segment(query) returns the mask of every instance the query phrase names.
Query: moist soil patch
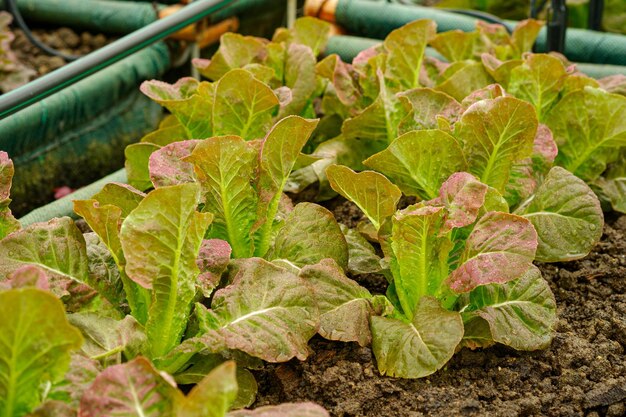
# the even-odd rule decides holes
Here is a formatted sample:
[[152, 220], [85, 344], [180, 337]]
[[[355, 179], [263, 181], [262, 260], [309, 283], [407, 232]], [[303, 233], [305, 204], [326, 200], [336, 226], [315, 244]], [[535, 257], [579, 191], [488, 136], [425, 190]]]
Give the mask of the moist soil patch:
[[[41, 28], [31, 29], [35, 37], [45, 44], [67, 55], [82, 56], [102, 47], [116, 39], [100, 34], [92, 34], [88, 32], [78, 32], [66, 27], [59, 28]], [[31, 43], [20, 29], [14, 28], [15, 38], [11, 45], [12, 50], [14, 51], [19, 61], [30, 68], [35, 70], [38, 76], [44, 75], [63, 66], [67, 63], [63, 58], [49, 55]]]
[[[312, 353], [305, 363], [295, 360], [282, 364], [268, 364], [256, 373], [260, 389], [255, 406], [300, 401], [313, 401], [327, 408], [333, 416], [343, 417], [372, 416], [557, 416], [625, 416], [626, 409], [626, 216], [608, 215], [602, 240], [585, 259], [567, 263], [538, 264], [556, 297], [559, 318], [551, 347], [545, 351], [521, 352], [499, 345], [483, 350], [463, 349], [441, 370], [427, 378], [412, 380], [383, 377], [378, 372], [374, 357], [369, 347], [363, 348], [354, 343], [331, 342], [316, 336], [310, 343]], [[340, 221], [352, 227], [361, 216], [357, 208], [346, 202], [334, 201], [327, 205]], [[376, 294], [383, 291], [386, 285], [383, 276], [353, 277]]]

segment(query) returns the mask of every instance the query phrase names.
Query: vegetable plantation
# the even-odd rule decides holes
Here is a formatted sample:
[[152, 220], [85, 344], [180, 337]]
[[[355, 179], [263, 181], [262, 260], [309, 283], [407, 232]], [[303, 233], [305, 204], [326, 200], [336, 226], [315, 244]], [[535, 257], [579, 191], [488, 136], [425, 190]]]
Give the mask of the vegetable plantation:
[[[14, 166], [7, 152], [0, 152], [0, 417], [43, 416], [204, 416], [519, 415], [617, 415], [626, 410], [626, 301], [624, 297], [626, 262], [626, 75], [593, 79], [560, 54], [531, 53], [543, 24], [536, 20], [521, 21], [509, 35], [503, 26], [479, 23], [473, 32], [437, 31], [436, 22], [424, 19], [405, 24], [348, 62], [328, 50], [331, 24], [306, 16], [289, 28], [278, 28], [271, 39], [226, 33], [212, 58], [193, 60], [203, 80], [186, 76], [172, 83], [156, 80], [143, 82], [141, 92], [169, 112], [156, 129], [125, 149], [127, 182], [110, 182], [90, 198], [73, 200], [74, 215], [22, 226], [9, 209]], [[602, 306], [588, 308], [585, 292]], [[553, 393], [543, 399], [536, 390]]]

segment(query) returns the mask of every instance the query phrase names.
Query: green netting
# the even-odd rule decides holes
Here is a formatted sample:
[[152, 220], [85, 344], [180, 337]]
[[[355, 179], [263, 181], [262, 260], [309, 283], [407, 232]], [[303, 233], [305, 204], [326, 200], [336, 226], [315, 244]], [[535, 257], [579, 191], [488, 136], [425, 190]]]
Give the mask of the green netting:
[[19, 215], [51, 199], [54, 187], [88, 183], [120, 167], [124, 161], [123, 152], [126, 145], [137, 140], [143, 135], [157, 126], [162, 114], [162, 108], [139, 93], [138, 86], [145, 79], [160, 78], [170, 66], [169, 52], [165, 44], [159, 43], [135, 54], [11, 116], [0, 121], [0, 149], [8, 152], [17, 167], [12, 191], [13, 199], [12, 209]]
[[74, 218], [78, 217], [73, 213], [73, 200], [89, 199], [103, 188], [107, 184], [112, 182], [127, 183], [126, 169], [121, 169], [85, 187], [84, 187], [69, 195], [32, 211], [23, 217], [19, 219], [23, 227], [36, 222], [43, 222], [55, 217], [70, 216]]
[[[407, 6], [389, 3], [383, 0], [339, 0], [336, 12], [336, 19], [338, 23], [352, 33], [372, 38], [382, 39], [392, 30], [417, 19], [431, 19], [437, 22], [439, 32], [457, 29], [468, 31], [474, 30], [477, 19], [432, 8], [416, 6]], [[568, 29], [565, 48], [565, 54], [571, 61], [596, 63], [601, 64], [626, 65], [626, 36], [579, 29]], [[547, 38], [545, 27], [540, 33], [537, 42], [537, 52], [545, 51]], [[517, 22], [507, 21], [507, 25], [513, 28]]]

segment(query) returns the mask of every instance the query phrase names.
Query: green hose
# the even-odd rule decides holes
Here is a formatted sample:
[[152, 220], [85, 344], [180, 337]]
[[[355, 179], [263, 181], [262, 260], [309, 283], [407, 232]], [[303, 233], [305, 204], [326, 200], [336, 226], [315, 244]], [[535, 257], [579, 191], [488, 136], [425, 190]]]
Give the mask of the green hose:
[[256, 16], [276, 9], [278, 5], [282, 11], [285, 7], [282, 1], [278, 2], [275, 0], [239, 0], [234, 3], [211, 15], [209, 20], [212, 22], [219, 22], [227, 18], [234, 16], [239, 16], [243, 15], [248, 16]]
[[107, 110], [130, 92], [136, 90], [143, 80], [160, 77], [170, 67], [170, 58], [167, 46], [163, 43], [158, 43], [135, 54], [113, 65], [108, 69], [97, 73], [11, 116], [0, 121], [0, 148], [8, 153], [17, 165], [43, 145], [49, 146], [60, 140], [62, 133], [83, 122], [93, 119]]
[[[97, 32], [123, 34], [130, 33], [151, 23], [158, 19], [157, 11], [167, 6], [160, 4], [155, 7], [149, 0], [142, 1], [115, 0], [16, 0], [19, 10], [27, 20], [45, 23], [49, 23]], [[218, 22], [232, 16], [245, 14], [251, 16], [258, 15], [276, 7], [276, 2], [271, 0], [240, 0], [209, 16], [211, 22]], [[158, 1], [158, 3], [178, 3], [174, 0]]]
[[170, 68], [169, 50], [164, 43], [159, 43], [132, 55], [109, 67], [0, 121], [0, 149], [5, 150], [14, 161], [16, 170], [12, 190], [13, 202], [11, 206], [16, 215], [20, 215], [50, 200], [55, 187], [89, 183], [121, 167], [123, 163], [125, 146], [138, 140], [145, 134], [157, 127], [162, 115], [162, 108], [139, 92], [139, 84], [146, 79], [159, 78]]
[[[351, 36], [332, 36], [329, 41], [325, 53], [328, 54], [338, 54], [344, 62], [351, 62], [356, 55], [363, 50], [378, 44], [380, 44], [381, 40]], [[576, 63], [578, 69], [589, 76], [598, 79], [611, 75], [620, 74], [626, 75], [626, 66], [590, 64], [586, 63]], [[436, 51], [430, 47], [426, 49], [426, 55], [437, 58], [441, 60], [446, 60]]]
[[51, 203], [36, 209], [27, 214], [19, 220], [23, 227], [25, 227], [33, 223], [47, 221], [55, 217], [69, 216], [75, 218], [77, 218], [73, 210], [73, 200], [78, 200], [89, 199], [101, 190], [107, 184], [112, 182], [127, 183], [126, 169], [121, 169], [105, 177], [62, 198]]
[[17, 5], [24, 18], [30, 21], [42, 22], [88, 30], [97, 32], [127, 34], [143, 27], [157, 20], [157, 12], [151, 3], [122, 1], [100, 0], [95, 1], [75, 0], [17, 0]]
[[[460, 29], [464, 31], [474, 31], [477, 19], [432, 8], [416, 6], [409, 6], [389, 3], [385, 1], [363, 0], [339, 0], [335, 14], [336, 22], [352, 33], [362, 36], [378, 39], [383, 39], [393, 30], [405, 24], [418, 19], [431, 19], [437, 22], [439, 32], [456, 29]], [[626, 65], [626, 36], [579, 29], [568, 29], [565, 50], [565, 54], [571, 61], [618, 65]], [[544, 27], [538, 37], [536, 46], [539, 53], [545, 51], [547, 40], [546, 31]], [[511, 28], [518, 22], [506, 21], [507, 25]]]

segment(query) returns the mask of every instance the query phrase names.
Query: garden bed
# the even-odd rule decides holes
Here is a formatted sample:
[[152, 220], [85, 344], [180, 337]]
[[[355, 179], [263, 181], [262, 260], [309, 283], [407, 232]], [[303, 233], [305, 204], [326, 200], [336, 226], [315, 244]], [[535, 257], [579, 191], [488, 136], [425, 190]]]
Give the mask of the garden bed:
[[[94, 34], [87, 32], [78, 32], [66, 27], [58, 28], [38, 28], [32, 30], [33, 34], [43, 43], [65, 54], [79, 56], [85, 55], [98, 49], [115, 40], [114, 37], [105, 36], [104, 34]], [[29, 41], [21, 30], [14, 29], [15, 39], [11, 46], [19, 61], [28, 67], [36, 71], [37, 76], [41, 76], [61, 67], [67, 63], [62, 57], [48, 55]]]
[[[572, 263], [538, 264], [556, 297], [558, 309], [558, 322], [553, 343], [547, 350], [534, 352], [519, 352], [501, 345], [483, 350], [463, 349], [438, 373], [420, 380], [408, 380], [379, 376], [370, 347], [328, 341], [316, 336], [310, 343], [313, 354], [304, 362], [294, 360], [284, 364], [269, 364], [256, 374], [260, 389], [255, 406], [285, 402], [312, 401], [324, 406], [335, 417], [379, 416], [451, 416], [455, 415], [544, 416], [623, 416], [626, 409], [626, 216], [609, 215], [607, 219], [602, 240], [586, 258]], [[378, 284], [374, 278], [356, 276], [359, 283], [375, 293], [386, 287], [386, 279], [379, 275]], [[334, 212], [340, 222], [352, 225], [355, 213], [342, 204]]]
[[[0, 312], [1, 361], [11, 364], [0, 384], [9, 399], [0, 403], [0, 415], [135, 416], [152, 414], [181, 417], [312, 417], [493, 415], [616, 416], [626, 412], [625, 315], [626, 223], [626, 209], [626, 98], [608, 90], [615, 87], [580, 74], [562, 56], [527, 54], [542, 26], [538, 21], [523, 21], [510, 36], [502, 27], [480, 24], [473, 33], [449, 32], [437, 34], [434, 21], [415, 21], [392, 32], [383, 43], [361, 52], [350, 65], [331, 54], [317, 61], [331, 33], [330, 24], [304, 17], [290, 29], [278, 29], [271, 41], [235, 34], [224, 35], [213, 59], [192, 62], [208, 82], [188, 77], [171, 84], [156, 80], [143, 82], [140, 92], [172, 113], [156, 129], [125, 149], [127, 184], [109, 183], [96, 193], [73, 199], [73, 212], [82, 218], [80, 230], [68, 216], [28, 225], [19, 223], [7, 208], [14, 167], [6, 152], [0, 152]], [[438, 50], [448, 62], [423, 55], [427, 44]]]

